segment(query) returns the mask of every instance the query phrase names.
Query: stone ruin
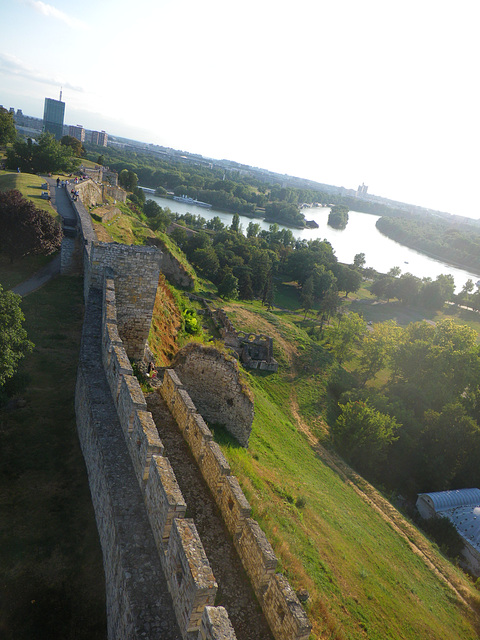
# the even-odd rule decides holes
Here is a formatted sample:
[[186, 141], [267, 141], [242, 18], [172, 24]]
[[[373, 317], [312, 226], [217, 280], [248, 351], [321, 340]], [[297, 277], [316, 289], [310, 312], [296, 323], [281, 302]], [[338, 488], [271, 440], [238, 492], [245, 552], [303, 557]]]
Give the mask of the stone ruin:
[[210, 423], [224, 426], [236, 439], [242, 447], [247, 447], [254, 416], [254, 403], [249, 388], [242, 382], [236, 360], [215, 348], [204, 346], [198, 343], [192, 342], [178, 352], [172, 365], [179, 376], [201, 415]]
[[233, 324], [224, 310], [220, 308], [212, 308], [205, 299], [191, 295], [190, 298], [202, 301], [204, 309], [199, 312], [207, 315], [211, 317], [221, 336], [226, 346], [233, 350], [237, 355], [239, 359], [246, 368], [274, 372], [278, 372], [278, 363], [273, 356], [273, 338], [267, 335], [249, 332], [237, 331]]

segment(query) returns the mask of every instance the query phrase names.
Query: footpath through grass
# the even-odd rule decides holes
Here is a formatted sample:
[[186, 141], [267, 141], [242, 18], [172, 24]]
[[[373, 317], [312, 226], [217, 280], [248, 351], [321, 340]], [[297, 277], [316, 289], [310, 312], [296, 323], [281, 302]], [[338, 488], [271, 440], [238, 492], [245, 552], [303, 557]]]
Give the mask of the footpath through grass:
[[0, 636], [4, 640], [81, 640], [106, 640], [106, 628], [103, 565], [85, 468], [77, 437], [74, 407], [74, 393], [83, 313], [82, 278], [58, 277], [22, 300], [28, 336], [35, 344], [35, 350], [21, 366], [21, 376], [29, 376], [26, 388], [19, 391], [20, 403], [0, 410]]
[[293, 323], [290, 313], [267, 313], [255, 304], [229, 305], [229, 312], [240, 330], [244, 321], [250, 330], [265, 331], [270, 321], [270, 335], [274, 335], [275, 357], [282, 363], [278, 374], [253, 373], [250, 377], [255, 396], [255, 416], [249, 449], [245, 450], [223, 436], [222, 446], [253, 508], [256, 517], [273, 545], [284, 571], [296, 589], [305, 588], [311, 593], [307, 609], [313, 625], [313, 638], [414, 640], [451, 639], [466, 640], [480, 637], [476, 610], [480, 612], [480, 595], [462, 572], [449, 563], [397, 511], [377, 510], [362, 492], [362, 481], [353, 484], [332, 465], [324, 464], [329, 454], [320, 457], [300, 429], [309, 430], [310, 418], [322, 411], [322, 399], [329, 362], [310, 341], [299, 325]]

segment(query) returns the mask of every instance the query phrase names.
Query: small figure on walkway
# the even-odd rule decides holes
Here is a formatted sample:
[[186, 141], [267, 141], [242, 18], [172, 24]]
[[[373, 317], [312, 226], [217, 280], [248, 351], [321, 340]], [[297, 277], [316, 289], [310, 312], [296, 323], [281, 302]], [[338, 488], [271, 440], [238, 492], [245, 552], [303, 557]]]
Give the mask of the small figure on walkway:
[[59, 188], [60, 183], [60, 179], [58, 176], [56, 180], [57, 188]]

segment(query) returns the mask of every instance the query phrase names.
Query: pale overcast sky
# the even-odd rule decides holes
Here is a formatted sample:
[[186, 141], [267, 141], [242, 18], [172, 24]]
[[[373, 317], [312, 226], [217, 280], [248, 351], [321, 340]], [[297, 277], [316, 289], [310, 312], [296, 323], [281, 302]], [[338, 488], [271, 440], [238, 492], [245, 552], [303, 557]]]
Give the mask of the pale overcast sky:
[[480, 219], [478, 192], [480, 132], [480, 93], [478, 86], [480, 4], [475, 0], [301, 0], [292, 3], [281, 0], [80, 0], [0, 0], [0, 105], [22, 109], [28, 115], [43, 116], [44, 97], [58, 98], [61, 86], [66, 107], [65, 122], [218, 158], [226, 158], [347, 188], [368, 184], [370, 193]]

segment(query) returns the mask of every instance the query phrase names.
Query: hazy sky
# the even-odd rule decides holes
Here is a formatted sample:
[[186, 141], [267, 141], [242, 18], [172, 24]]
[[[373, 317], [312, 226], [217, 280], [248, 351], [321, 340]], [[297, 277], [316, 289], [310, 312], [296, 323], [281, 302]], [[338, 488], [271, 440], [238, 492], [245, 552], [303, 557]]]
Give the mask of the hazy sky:
[[297, 0], [289, 3], [282, 0], [71, 0], [0, 0], [0, 104], [21, 109], [28, 115], [43, 116], [44, 97], [58, 98], [61, 85], [66, 106], [65, 122], [218, 158], [224, 158], [353, 189], [364, 181], [370, 193], [480, 219], [478, 188], [480, 169], [480, 91], [478, 87], [480, 5], [477, 0]]

